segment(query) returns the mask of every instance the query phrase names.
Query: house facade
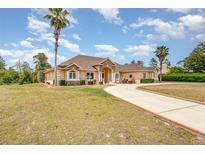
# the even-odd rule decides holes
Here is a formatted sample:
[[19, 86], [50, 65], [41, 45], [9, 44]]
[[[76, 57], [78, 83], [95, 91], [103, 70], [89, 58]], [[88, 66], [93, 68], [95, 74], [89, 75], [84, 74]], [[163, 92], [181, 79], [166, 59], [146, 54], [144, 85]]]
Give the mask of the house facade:
[[[88, 83], [92, 81], [95, 84], [117, 83], [139, 83], [141, 78], [142, 79], [147, 79], [145, 78], [153, 79], [157, 80], [158, 76], [158, 70], [152, 67], [145, 67], [140, 65], [134, 64], [121, 65], [116, 63], [109, 59], [90, 56], [80, 55], [78, 55], [58, 65], [57, 74], [57, 79], [58, 81], [63, 80], [65, 80], [67, 85], [73, 85], [80, 84], [80, 81], [84, 80], [85, 84], [90, 84]], [[54, 70], [53, 68], [51, 69], [47, 69], [45, 72], [45, 82], [49, 84], [53, 84], [54, 82]]]

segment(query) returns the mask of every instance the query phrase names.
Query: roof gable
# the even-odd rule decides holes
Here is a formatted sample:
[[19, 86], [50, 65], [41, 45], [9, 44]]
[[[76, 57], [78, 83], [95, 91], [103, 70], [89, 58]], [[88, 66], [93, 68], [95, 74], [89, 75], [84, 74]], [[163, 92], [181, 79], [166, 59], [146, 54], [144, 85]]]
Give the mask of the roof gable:
[[66, 67], [74, 63], [82, 69], [89, 70], [97, 70], [92, 66], [99, 64], [103, 61], [107, 59], [97, 57], [89, 56], [82, 55], [78, 55], [64, 62], [59, 65], [61, 67]]

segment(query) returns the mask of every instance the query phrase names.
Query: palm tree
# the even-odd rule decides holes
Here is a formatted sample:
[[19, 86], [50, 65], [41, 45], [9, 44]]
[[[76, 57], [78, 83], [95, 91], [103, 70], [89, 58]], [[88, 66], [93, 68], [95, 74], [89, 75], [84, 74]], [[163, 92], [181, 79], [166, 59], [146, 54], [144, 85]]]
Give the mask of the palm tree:
[[167, 46], [161, 45], [163, 46], [158, 46], [155, 52], [154, 52], [156, 57], [158, 58], [160, 65], [159, 70], [160, 68], [160, 75], [159, 80], [161, 83], [162, 79], [162, 65], [164, 62], [166, 58], [166, 57], [169, 53], [169, 48], [165, 47]]
[[68, 17], [69, 13], [66, 9], [58, 8], [49, 8], [48, 11], [49, 9], [49, 14], [45, 15], [44, 18], [48, 19], [50, 22], [50, 26], [54, 28], [54, 32], [55, 46], [55, 68], [54, 72], [55, 76], [55, 84], [53, 85], [57, 86], [57, 61], [58, 45], [59, 47], [58, 43], [61, 30], [66, 27], [70, 25], [70, 22], [67, 17]]

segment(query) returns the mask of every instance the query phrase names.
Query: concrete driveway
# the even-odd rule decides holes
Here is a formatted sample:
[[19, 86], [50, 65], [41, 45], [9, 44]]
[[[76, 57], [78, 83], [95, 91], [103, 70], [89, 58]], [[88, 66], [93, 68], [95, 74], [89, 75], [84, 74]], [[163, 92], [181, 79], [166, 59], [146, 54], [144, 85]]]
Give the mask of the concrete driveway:
[[116, 85], [105, 88], [105, 91], [115, 96], [142, 108], [143, 108], [156, 114], [161, 116], [178, 123], [187, 127], [205, 134], [205, 105], [203, 105], [196, 103], [192, 102], [165, 96], [160, 95], [144, 91], [135, 88], [140, 85], [132, 84], [118, 84]]

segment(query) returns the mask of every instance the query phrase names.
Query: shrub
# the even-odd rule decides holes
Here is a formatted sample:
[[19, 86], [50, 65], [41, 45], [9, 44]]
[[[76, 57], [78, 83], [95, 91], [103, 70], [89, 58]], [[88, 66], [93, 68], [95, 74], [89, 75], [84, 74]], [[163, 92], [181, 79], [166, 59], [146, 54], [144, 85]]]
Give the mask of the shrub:
[[80, 80], [80, 85], [85, 85], [85, 80]]
[[66, 84], [65, 80], [60, 80], [59, 83], [60, 87], [61, 86], [67, 85]]
[[184, 73], [184, 69], [180, 67], [174, 66], [175, 67], [171, 67], [169, 71], [169, 73]]
[[17, 83], [19, 79], [19, 75], [18, 72], [12, 69], [8, 69], [10, 70], [6, 70], [3, 75], [2, 78], [3, 83], [8, 84]]
[[91, 81], [88, 81], [88, 85], [93, 85], [94, 84], [93, 80], [89, 80]]
[[0, 85], [3, 85], [3, 82], [1, 78], [0, 81]]
[[98, 82], [100, 83], [98, 84], [103, 85], [103, 82], [101, 81]]
[[154, 81], [154, 79], [142, 79], [141, 78], [140, 83], [153, 83]]
[[175, 73], [171, 74], [169, 73], [167, 74], [162, 74], [162, 81], [177, 81], [192, 82], [205, 82], [205, 74], [201, 74], [187, 73]]

